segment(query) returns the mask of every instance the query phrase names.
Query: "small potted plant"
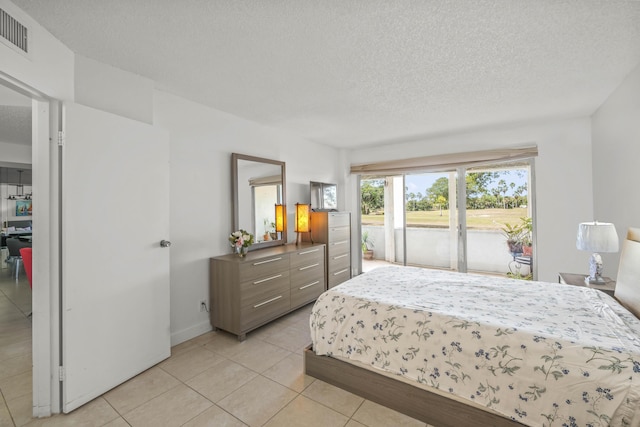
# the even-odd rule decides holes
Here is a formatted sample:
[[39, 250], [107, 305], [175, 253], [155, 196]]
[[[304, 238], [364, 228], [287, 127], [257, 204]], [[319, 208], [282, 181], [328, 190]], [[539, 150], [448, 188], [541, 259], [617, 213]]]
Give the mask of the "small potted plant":
[[274, 222], [270, 222], [266, 217], [263, 221], [265, 232], [264, 230], [263, 240], [266, 241], [274, 240], [275, 238], [275, 224]]
[[506, 242], [508, 246], [510, 252], [514, 257], [522, 254], [523, 250], [522, 238], [523, 234], [523, 229], [521, 224], [512, 225], [508, 223], [505, 223], [502, 229], [503, 234], [506, 238]]
[[509, 248], [509, 251], [514, 257], [522, 255], [532, 255], [532, 232], [533, 228], [532, 223], [532, 218], [528, 217], [520, 217], [521, 223], [513, 225], [505, 223], [502, 229], [503, 234], [506, 238], [506, 241]]
[[369, 232], [365, 231], [362, 235], [362, 240], [361, 244], [362, 246], [363, 258], [367, 260], [369, 260], [373, 259], [373, 249], [372, 249], [374, 246], [372, 238], [369, 236]]

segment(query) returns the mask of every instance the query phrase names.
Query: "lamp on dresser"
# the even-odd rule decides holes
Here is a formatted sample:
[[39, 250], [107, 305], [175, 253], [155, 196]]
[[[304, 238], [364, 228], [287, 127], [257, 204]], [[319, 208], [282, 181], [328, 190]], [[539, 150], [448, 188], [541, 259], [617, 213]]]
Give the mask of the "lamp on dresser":
[[285, 205], [279, 204], [275, 204], [275, 233], [279, 233], [283, 232], [285, 228], [286, 214], [286, 210]]
[[618, 236], [615, 227], [612, 223], [594, 222], [579, 223], [576, 245], [579, 250], [588, 251], [592, 252], [589, 263], [589, 275], [585, 279], [585, 284], [605, 284], [604, 278], [602, 277], [603, 265], [602, 259], [599, 252], [608, 253], [617, 252], [619, 247]]
[[[295, 230], [297, 234], [296, 243], [297, 244], [301, 242], [300, 233], [310, 233], [311, 229], [310, 226], [310, 222], [311, 204], [304, 204], [296, 203]], [[310, 242], [313, 243], [313, 241]]]

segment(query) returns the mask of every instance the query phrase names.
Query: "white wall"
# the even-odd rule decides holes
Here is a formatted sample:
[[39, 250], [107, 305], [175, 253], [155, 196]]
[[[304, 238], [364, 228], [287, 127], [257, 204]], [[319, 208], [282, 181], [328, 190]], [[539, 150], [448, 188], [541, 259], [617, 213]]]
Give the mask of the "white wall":
[[152, 124], [153, 118], [153, 98], [154, 82], [149, 79], [127, 72], [76, 54], [75, 61], [75, 102], [108, 112], [146, 123]]
[[[628, 227], [640, 227], [640, 202], [637, 173], [640, 162], [640, 64], [610, 96], [594, 115], [592, 119], [594, 203], [595, 219], [605, 222], [613, 222], [621, 239], [625, 238]], [[602, 254], [604, 265], [604, 274], [611, 277], [616, 277], [620, 253], [615, 254]]]
[[[537, 241], [535, 257], [537, 264], [538, 280], [557, 282], [558, 272], [586, 272], [587, 264], [582, 253], [576, 249], [575, 242], [578, 223], [593, 219], [593, 200], [592, 191], [590, 118], [576, 118], [521, 126], [490, 129], [431, 138], [416, 142], [390, 145], [352, 151], [349, 161], [354, 164], [456, 152], [473, 151], [503, 147], [537, 144], [539, 153], [535, 161], [536, 208], [537, 220]], [[346, 207], [355, 212], [356, 204]], [[350, 183], [355, 187], [355, 176]]]
[[0, 162], [3, 164], [19, 164], [30, 165], [32, 160], [31, 159], [31, 145], [27, 145], [19, 144], [12, 143], [0, 142], [0, 153], [2, 153], [0, 157]]
[[288, 213], [288, 241], [295, 241], [293, 229], [293, 206], [298, 202], [308, 203], [310, 199], [309, 181], [336, 182], [344, 189], [344, 182], [340, 181], [345, 169], [338, 150], [310, 142], [198, 104], [164, 92], [156, 91], [154, 106], [154, 123], [170, 131], [171, 193], [171, 321], [172, 345], [184, 341], [211, 329], [208, 314], [199, 311], [198, 301], [209, 298], [209, 258], [232, 252], [227, 239], [232, 230], [231, 205], [231, 153], [234, 152], [286, 162], [286, 190]]

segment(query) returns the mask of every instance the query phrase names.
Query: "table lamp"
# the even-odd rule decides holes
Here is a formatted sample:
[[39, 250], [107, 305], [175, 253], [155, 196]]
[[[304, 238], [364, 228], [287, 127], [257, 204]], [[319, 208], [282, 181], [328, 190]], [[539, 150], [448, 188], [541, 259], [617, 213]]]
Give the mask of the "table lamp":
[[286, 210], [284, 205], [282, 204], [275, 204], [275, 231], [276, 233], [280, 233], [284, 231], [285, 227]]
[[304, 204], [296, 203], [296, 215], [295, 230], [297, 234], [296, 245], [300, 240], [300, 233], [308, 233], [311, 231], [310, 224], [310, 220], [311, 204]]
[[603, 266], [602, 258], [598, 252], [608, 253], [617, 252], [619, 247], [619, 242], [617, 233], [615, 227], [612, 223], [594, 222], [579, 223], [576, 243], [576, 247], [580, 250], [592, 252], [589, 263], [589, 275], [585, 279], [585, 284], [597, 284], [604, 285], [605, 281], [602, 276]]

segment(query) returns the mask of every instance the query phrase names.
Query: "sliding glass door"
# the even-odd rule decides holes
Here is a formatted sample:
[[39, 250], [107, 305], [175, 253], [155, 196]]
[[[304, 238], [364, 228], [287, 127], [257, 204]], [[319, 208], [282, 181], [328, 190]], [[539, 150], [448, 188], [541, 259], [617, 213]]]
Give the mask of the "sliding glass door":
[[361, 244], [363, 252], [363, 271], [378, 266], [381, 262], [403, 264], [405, 260], [404, 239], [404, 205], [403, 201], [404, 189], [404, 176], [368, 176], [360, 178], [361, 207], [360, 211], [361, 221]]
[[[383, 262], [464, 272], [468, 271], [524, 278], [531, 278], [534, 270], [532, 201], [531, 196], [532, 168], [529, 160], [512, 163], [495, 164], [440, 172], [410, 173], [401, 175], [360, 177], [363, 249], [372, 248], [374, 254], [367, 254], [379, 263]], [[507, 233], [516, 229], [518, 247], [509, 250]], [[362, 269], [375, 265], [365, 258]]]
[[443, 173], [431, 173], [409, 174], [405, 175], [404, 208], [406, 220], [404, 226], [406, 237], [406, 259], [408, 265], [457, 270], [457, 229], [456, 176], [456, 172], [445, 172]]
[[[469, 271], [503, 274], [518, 278], [532, 278], [533, 266], [533, 227], [531, 191], [531, 168], [528, 161], [510, 164], [492, 165], [467, 169], [465, 173], [466, 187], [466, 226], [467, 266]], [[514, 242], [506, 242], [511, 237]]]

